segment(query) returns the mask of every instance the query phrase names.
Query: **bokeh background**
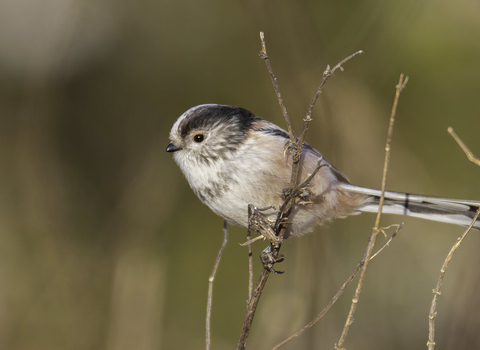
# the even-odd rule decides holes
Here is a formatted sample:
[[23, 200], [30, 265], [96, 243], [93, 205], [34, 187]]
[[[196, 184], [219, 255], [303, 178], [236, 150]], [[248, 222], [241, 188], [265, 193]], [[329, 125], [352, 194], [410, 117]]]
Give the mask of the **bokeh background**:
[[[299, 130], [309, 102], [324, 69], [361, 48], [365, 53], [344, 65], [345, 69], [328, 82], [314, 111], [314, 121], [306, 138], [356, 184], [379, 189], [388, 119], [398, 77], [403, 72], [411, 78], [400, 100], [387, 188], [393, 190], [480, 200], [480, 169], [468, 161], [446, 130], [451, 125], [476, 154], [480, 156], [480, 4], [477, 0], [335, 1], [282, 0], [184, 1], [1, 0], [0, 9], [0, 348], [12, 350], [73, 349], [203, 349], [207, 280], [223, 237], [221, 219], [200, 203], [165, 149], [171, 124], [187, 109], [202, 102], [238, 105], [283, 126], [283, 120], [263, 61], [258, 57], [260, 29], [265, 32], [269, 55], [295, 128]], [[423, 349], [427, 340], [429, 307], [441, 264], [463, 228], [411, 219], [385, 217], [384, 224], [405, 221], [405, 226], [393, 243], [371, 264], [355, 318], [345, 345], [349, 349]], [[307, 323], [323, 308], [362, 257], [375, 216], [366, 214], [331, 223], [309, 235], [288, 241], [282, 249], [287, 260], [278, 267], [287, 273], [271, 277], [262, 298], [249, 341], [249, 349], [268, 349]], [[438, 309], [436, 342], [444, 349], [479, 349], [480, 234], [472, 232], [448, 269]], [[230, 227], [229, 242], [220, 266], [214, 290], [212, 329], [212, 349], [235, 349], [241, 327], [247, 298], [247, 250], [237, 244], [245, 241], [245, 229]], [[332, 348], [340, 335], [354, 290], [353, 284], [322, 321], [284, 349]], [[261, 270], [257, 258], [266, 243], [255, 243], [255, 280]]]

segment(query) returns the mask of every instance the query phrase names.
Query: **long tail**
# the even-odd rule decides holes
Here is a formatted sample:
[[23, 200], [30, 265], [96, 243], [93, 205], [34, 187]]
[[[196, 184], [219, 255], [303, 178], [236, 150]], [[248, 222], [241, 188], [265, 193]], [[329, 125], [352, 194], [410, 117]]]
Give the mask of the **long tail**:
[[[480, 206], [480, 201], [452, 199], [410, 194], [406, 193], [386, 191], [384, 204], [382, 212], [385, 213], [411, 216], [441, 222], [449, 223], [467, 227], [470, 225], [476, 213]], [[341, 187], [346, 191], [364, 194], [368, 196], [365, 204], [356, 209], [363, 212], [377, 212], [381, 195], [381, 191], [359, 187], [349, 184], [342, 184]], [[480, 217], [473, 226], [474, 229], [480, 230]]]

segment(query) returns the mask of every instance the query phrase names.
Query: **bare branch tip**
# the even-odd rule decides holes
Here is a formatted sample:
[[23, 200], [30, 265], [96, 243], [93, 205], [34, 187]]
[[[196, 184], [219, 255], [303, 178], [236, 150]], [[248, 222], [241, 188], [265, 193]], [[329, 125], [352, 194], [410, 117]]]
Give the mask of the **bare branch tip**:
[[454, 139], [463, 151], [469, 160], [475, 164], [479, 166], [480, 166], [480, 159], [475, 156], [472, 152], [455, 132], [452, 127], [448, 127], [447, 130], [449, 133]]
[[398, 92], [402, 92], [409, 80], [409, 76], [404, 76], [403, 72], [402, 74], [401, 72], [398, 84], [396, 85], [396, 89]]

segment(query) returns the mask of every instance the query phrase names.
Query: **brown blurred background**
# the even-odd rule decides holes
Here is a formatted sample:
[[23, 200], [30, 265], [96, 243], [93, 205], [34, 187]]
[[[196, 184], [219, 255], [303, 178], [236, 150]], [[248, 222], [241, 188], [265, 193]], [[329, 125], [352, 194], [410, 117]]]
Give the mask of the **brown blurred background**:
[[[476, 154], [480, 156], [480, 4], [474, 0], [408, 0], [400, 2], [365, 1], [180, 1], [2, 0], [0, 10], [0, 348], [13, 350], [72, 349], [203, 349], [207, 280], [222, 239], [222, 220], [200, 203], [165, 149], [171, 124], [187, 109], [202, 102], [238, 105], [283, 126], [281, 114], [263, 61], [258, 58], [260, 29], [265, 32], [269, 54], [296, 131], [324, 69], [360, 49], [365, 51], [329, 81], [314, 111], [314, 122], [306, 138], [357, 185], [379, 188], [388, 118], [400, 72], [411, 78], [400, 100], [388, 184], [388, 189], [480, 200], [479, 169], [469, 161], [445, 130], [451, 125]], [[405, 221], [405, 227], [391, 245], [371, 264], [355, 318], [345, 345], [349, 349], [423, 349], [427, 340], [429, 306], [441, 264], [463, 228], [411, 219], [385, 217], [384, 224]], [[288, 241], [282, 248], [287, 260], [278, 267], [287, 273], [272, 277], [264, 293], [249, 342], [249, 349], [268, 349], [312, 319], [324, 307], [363, 255], [375, 216], [366, 214], [329, 224], [310, 235]], [[452, 261], [439, 302], [436, 339], [443, 349], [480, 349], [479, 253], [480, 235], [473, 231]], [[245, 240], [245, 230], [231, 226], [229, 243], [220, 266], [214, 291], [212, 348], [235, 349], [243, 319], [247, 292], [247, 250], [237, 244]], [[354, 290], [353, 284], [323, 320], [284, 349], [332, 348], [339, 337]], [[255, 243], [255, 280], [261, 270], [257, 258], [266, 243]]]

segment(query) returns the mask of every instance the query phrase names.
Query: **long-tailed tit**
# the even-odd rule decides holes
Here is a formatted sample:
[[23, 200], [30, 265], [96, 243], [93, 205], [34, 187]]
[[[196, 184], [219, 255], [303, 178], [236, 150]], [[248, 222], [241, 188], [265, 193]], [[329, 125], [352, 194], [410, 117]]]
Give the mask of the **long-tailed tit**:
[[[196, 195], [217, 214], [232, 224], [246, 227], [248, 218], [247, 206], [251, 204], [259, 208], [274, 207], [278, 209], [283, 202], [282, 191], [289, 185], [293, 160], [285, 146], [290, 134], [277, 126], [241, 108], [225, 105], [207, 104], [193, 107], [180, 116], [173, 126], [170, 133], [170, 143], [165, 151], [171, 152]], [[322, 158], [323, 165], [312, 180], [310, 204], [295, 205], [290, 218], [292, 222], [286, 235], [299, 235], [312, 231], [315, 226], [336, 218], [341, 218], [359, 212], [377, 212], [381, 191], [351, 185], [344, 175]], [[448, 199], [394, 192], [386, 192], [383, 212], [387, 213], [413, 216], [431, 220], [469, 226], [480, 205], [480, 201]], [[300, 178], [304, 179], [316, 168], [321, 155], [318, 151], [304, 143], [301, 165]], [[277, 216], [273, 208], [263, 212], [274, 220]], [[480, 222], [476, 221], [474, 228], [480, 230]]]

